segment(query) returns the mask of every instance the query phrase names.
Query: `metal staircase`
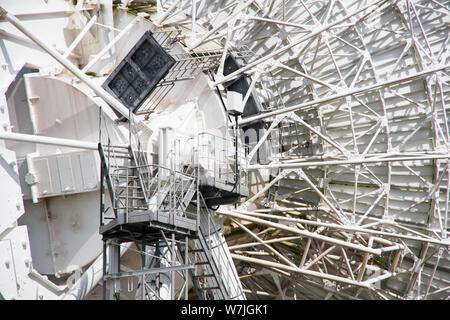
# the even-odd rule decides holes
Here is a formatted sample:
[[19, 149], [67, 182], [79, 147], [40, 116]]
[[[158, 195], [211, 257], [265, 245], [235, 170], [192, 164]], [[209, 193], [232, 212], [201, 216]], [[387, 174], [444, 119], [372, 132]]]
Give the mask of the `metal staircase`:
[[[200, 299], [219, 300], [246, 299], [240, 281], [236, 272], [224, 237], [222, 233], [220, 225], [214, 222], [212, 214], [206, 205], [206, 203], [201, 194], [199, 194], [197, 205], [200, 219], [200, 224], [198, 230], [197, 237], [191, 241], [188, 251], [188, 261], [185, 261], [186, 264], [191, 263], [194, 265], [194, 269], [190, 269], [189, 272], [196, 291]], [[182, 256], [186, 254], [184, 247], [180, 247], [180, 251]]]
[[[211, 221], [205, 222], [207, 213], [200, 211], [201, 218], [201, 222], [197, 233], [197, 237], [191, 241], [189, 246], [186, 264], [190, 263], [194, 265], [194, 269], [190, 269], [189, 272], [196, 291], [200, 299], [205, 300], [224, 300], [229, 299], [230, 296], [222, 278], [219, 267], [218, 262], [212, 252], [213, 247], [212, 246], [211, 237], [212, 230], [217, 231], [217, 227], [214, 223], [211, 229]], [[181, 256], [186, 256], [186, 247], [180, 247]]]
[[148, 209], [142, 182], [134, 156], [129, 147], [117, 146], [110, 144], [103, 145], [99, 143], [99, 152], [101, 161], [102, 177], [105, 178], [109, 192], [115, 219], [122, 213], [126, 216], [129, 212], [138, 211], [143, 211]]
[[213, 257], [209, 251], [210, 249], [200, 226], [198, 234], [198, 239], [194, 240], [192, 244], [192, 248], [190, 250], [191, 254], [190, 256], [195, 268], [190, 270], [192, 280], [200, 299], [207, 300], [224, 300], [228, 299], [228, 293], [219, 274], [219, 269], [215, 262]]
[[[222, 235], [217, 232], [221, 229], [214, 222], [199, 189], [199, 181], [195, 164], [180, 171], [149, 164], [146, 154], [141, 147], [136, 130], [136, 125], [130, 123], [130, 146], [113, 146], [108, 138], [105, 144], [99, 143], [99, 152], [101, 160], [102, 180], [102, 188], [101, 223], [100, 232], [103, 236], [104, 241], [119, 243], [133, 241], [150, 245], [161, 240], [165, 233], [171, 233], [174, 240], [187, 239], [184, 244], [177, 244], [181, 259], [179, 265], [189, 266], [189, 274], [200, 299], [230, 299], [237, 296], [243, 295], [237, 274], [233, 274], [234, 282], [228, 279], [230, 275], [222, 269], [235, 268]], [[120, 273], [117, 264], [120, 259], [118, 251], [111, 250], [117, 257], [109, 260], [116, 265], [106, 274], [107, 279], [118, 279]], [[114, 216], [104, 214], [109, 210], [105, 206], [104, 199], [105, 183], [109, 192]], [[191, 222], [192, 233], [187, 233], [179, 225], [184, 221]], [[147, 233], [153, 233], [152, 238], [148, 237]], [[142, 220], [143, 216], [151, 218]], [[116, 280], [114, 288], [119, 284]], [[120, 296], [114, 292], [114, 297]], [[112, 220], [106, 224], [107, 219]]]

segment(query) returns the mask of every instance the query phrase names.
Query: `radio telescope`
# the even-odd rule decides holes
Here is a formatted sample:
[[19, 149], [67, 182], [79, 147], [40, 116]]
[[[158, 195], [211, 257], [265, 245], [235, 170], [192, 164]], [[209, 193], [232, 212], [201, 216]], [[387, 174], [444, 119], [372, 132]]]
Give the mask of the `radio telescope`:
[[441, 300], [450, 298], [449, 256], [450, 136], [449, 130], [450, 2], [443, 0], [261, 0], [221, 1], [199, 0], [51, 0], [27, 2], [0, 0], [0, 181], [3, 209], [0, 215], [0, 298], [8, 299], [308, 299]]

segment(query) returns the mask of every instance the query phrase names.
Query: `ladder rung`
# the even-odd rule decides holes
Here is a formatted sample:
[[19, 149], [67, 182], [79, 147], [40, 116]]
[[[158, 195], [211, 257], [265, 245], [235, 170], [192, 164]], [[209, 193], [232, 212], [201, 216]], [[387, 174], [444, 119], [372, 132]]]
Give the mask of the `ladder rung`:
[[202, 278], [211, 277], [215, 277], [215, 275], [213, 274], [205, 274], [203, 275], [196, 275], [192, 277], [197, 278]]
[[116, 197], [121, 198], [125, 198], [132, 199], [143, 200], [146, 198], [142, 197], [131, 196], [123, 195], [119, 195]]
[[131, 156], [124, 154], [108, 154], [110, 155], [105, 155], [106, 158], [113, 158], [128, 159], [132, 159]]
[[125, 208], [117, 208], [120, 210], [126, 210], [130, 211], [135, 210], [145, 210], [149, 209], [147, 207], [137, 206], [128, 206]]
[[134, 186], [130, 185], [132, 186], [128, 185], [122, 186], [119, 185], [115, 187], [120, 188], [127, 189], [125, 188], [134, 189], [143, 189], [139, 186]]
[[102, 145], [103, 149], [117, 149], [128, 150], [128, 146], [113, 145], [103, 144]]
[[114, 154], [120, 154], [125, 155], [125, 154], [129, 156], [129, 152], [126, 150], [121, 150], [112, 148], [110, 149], [104, 148], [104, 155], [107, 156], [109, 155], [110, 156]]
[[201, 288], [204, 290], [216, 290], [221, 288], [217, 286], [213, 287], [205, 287]]

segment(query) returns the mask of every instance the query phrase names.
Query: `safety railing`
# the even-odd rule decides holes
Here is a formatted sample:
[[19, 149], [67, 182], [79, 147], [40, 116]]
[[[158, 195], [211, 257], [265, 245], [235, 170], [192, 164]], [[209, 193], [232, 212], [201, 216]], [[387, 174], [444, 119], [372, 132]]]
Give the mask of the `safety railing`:
[[130, 150], [132, 154], [137, 174], [139, 176], [141, 187], [142, 187], [145, 199], [148, 203], [149, 198], [147, 197], [149, 185], [149, 181], [152, 176], [152, 172], [148, 172], [145, 168], [149, 162], [147, 153], [144, 149], [139, 138], [139, 129], [140, 123], [136, 122], [133, 114], [130, 110], [128, 123], [129, 125], [129, 142]]
[[[245, 159], [249, 149], [238, 139], [232, 139], [215, 135], [210, 133], [199, 133], [197, 141], [198, 141], [196, 159], [201, 171], [200, 173], [213, 179], [214, 183], [218, 180], [229, 184], [246, 185], [248, 184], [248, 177]], [[236, 148], [236, 143], [238, 143], [238, 148]]]
[[[225, 286], [228, 293], [228, 299], [241, 299], [245, 296], [239, 279], [225, 239], [223, 235], [219, 224], [215, 223], [213, 219], [214, 215], [207, 207], [203, 199], [200, 199], [204, 205], [202, 207], [202, 211], [200, 215], [200, 229], [206, 241], [208, 248], [206, 248], [209, 252], [213, 261], [217, 267], [219, 272], [218, 276]], [[199, 198], [202, 198], [201, 193]]]
[[[197, 220], [197, 214], [188, 212], [187, 207], [197, 191], [197, 176], [157, 165], [146, 165], [142, 166], [132, 166], [115, 170], [112, 175], [113, 178], [120, 178], [122, 182], [123, 196], [117, 201], [118, 209], [121, 213], [128, 213], [132, 211], [144, 210], [148, 210], [156, 214], [156, 219], [159, 219], [159, 215], [163, 213], [166, 215], [184, 217], [190, 219]], [[139, 177], [135, 174], [129, 174], [132, 172], [144, 172], [148, 180], [146, 183], [146, 189], [141, 193], [136, 193], [134, 186], [138, 183]]]
[[133, 211], [141, 211], [150, 210], [159, 214], [163, 212], [171, 215], [184, 216], [190, 219], [199, 219], [193, 215], [187, 212], [187, 207], [197, 190], [199, 183], [199, 178], [204, 176], [213, 181], [214, 185], [218, 182], [238, 186], [247, 185], [247, 175], [245, 158], [248, 150], [240, 140], [226, 138], [209, 133], [201, 133], [192, 140], [188, 139], [188, 143], [174, 143], [167, 157], [171, 159], [170, 168], [154, 164], [149, 164], [147, 151], [143, 147], [139, 139], [139, 129], [140, 123], [135, 122], [134, 115], [130, 112], [129, 125], [129, 146], [116, 146], [111, 143], [111, 134], [118, 134], [114, 132], [109, 132], [107, 125], [100, 123], [100, 139], [107, 171], [105, 175], [112, 193], [112, 205], [116, 216], [120, 213], [128, 214]]
[[148, 209], [146, 201], [140, 184], [140, 180], [134, 166], [123, 166], [123, 167], [114, 169], [110, 174], [113, 184], [115, 198], [116, 202], [112, 205], [118, 214], [124, 214], [128, 215], [130, 212], [147, 210]]
[[[126, 144], [118, 143], [123, 140], [116, 131], [111, 129], [105, 115], [100, 107], [99, 112], [99, 152], [102, 163], [101, 176], [101, 207], [100, 224], [103, 225], [106, 220], [117, 218], [118, 214], [123, 212], [121, 204], [124, 200], [121, 198], [129, 190], [123, 190], [123, 188], [127, 179], [123, 180], [121, 176], [123, 173], [118, 172], [129, 166], [131, 159], [129, 153], [129, 149]], [[108, 206], [104, 200], [105, 186], [107, 189], [112, 203]], [[130, 175], [129, 171], [127, 174]]]

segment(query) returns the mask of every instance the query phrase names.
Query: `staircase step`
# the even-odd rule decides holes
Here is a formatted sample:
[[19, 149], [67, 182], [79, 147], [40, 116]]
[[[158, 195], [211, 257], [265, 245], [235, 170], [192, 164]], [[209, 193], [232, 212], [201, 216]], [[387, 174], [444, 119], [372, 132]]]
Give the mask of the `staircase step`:
[[135, 179], [139, 177], [132, 175], [117, 174], [113, 174], [110, 176], [114, 177], [125, 178], [135, 178]]
[[206, 274], [202, 275], [198, 275], [192, 276], [195, 278], [208, 278], [215, 277], [215, 275], [213, 274]]
[[103, 144], [102, 145], [103, 149], [106, 150], [113, 149], [124, 150], [128, 151], [128, 146], [113, 145]]
[[135, 171], [135, 168], [131, 166], [125, 165], [126, 166], [120, 165], [110, 165], [111, 169], [118, 170], [124, 170], [124, 171], [126, 170]]
[[214, 287], [204, 287], [201, 289], [206, 290], [214, 290], [221, 289], [217, 286], [212, 286]]
[[104, 149], [104, 153], [105, 157], [120, 156], [122, 156], [131, 157], [131, 156], [127, 150], [121, 150], [113, 149], [107, 150], [109, 149]]
[[135, 186], [131, 185], [123, 186], [118, 185], [118, 186], [115, 187], [117, 188], [119, 188], [128, 189], [126, 188], [131, 189], [142, 189], [141, 186]]
[[119, 195], [116, 197], [124, 199], [125, 198], [132, 199], [141, 200], [145, 200], [145, 197], [140, 197], [123, 195]]
[[120, 210], [128, 210], [130, 212], [134, 210], [148, 210], [148, 208], [144, 206], [129, 206], [126, 208], [117, 208]]

